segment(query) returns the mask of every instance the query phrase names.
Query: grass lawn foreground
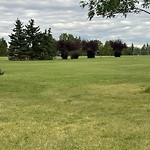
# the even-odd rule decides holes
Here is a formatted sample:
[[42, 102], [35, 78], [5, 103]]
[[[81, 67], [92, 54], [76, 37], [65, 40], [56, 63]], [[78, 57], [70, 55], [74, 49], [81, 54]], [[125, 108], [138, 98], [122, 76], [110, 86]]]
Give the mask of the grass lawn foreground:
[[121, 58], [109, 57], [98, 57], [94, 59], [80, 58], [77, 60], [62, 60], [58, 59], [51, 61], [9, 61], [5, 58], [0, 58], [0, 68], [5, 71], [4, 75], [0, 75], [0, 149], [3, 150], [150, 150], [150, 56], [122, 56]]

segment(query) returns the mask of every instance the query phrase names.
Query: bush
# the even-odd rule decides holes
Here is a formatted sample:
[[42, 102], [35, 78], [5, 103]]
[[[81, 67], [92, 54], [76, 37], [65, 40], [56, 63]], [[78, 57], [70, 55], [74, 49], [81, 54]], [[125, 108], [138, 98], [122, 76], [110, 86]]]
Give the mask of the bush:
[[62, 59], [68, 59], [68, 54], [69, 56], [68, 51], [61, 51], [61, 55]]
[[79, 52], [73, 51], [69, 53], [71, 54], [70, 55], [71, 59], [78, 59], [79, 57]]

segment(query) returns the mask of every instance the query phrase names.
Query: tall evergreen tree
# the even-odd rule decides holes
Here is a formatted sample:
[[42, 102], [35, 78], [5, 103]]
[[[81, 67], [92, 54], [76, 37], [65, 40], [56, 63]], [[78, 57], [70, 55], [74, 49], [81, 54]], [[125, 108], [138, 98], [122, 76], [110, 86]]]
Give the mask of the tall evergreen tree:
[[27, 58], [27, 48], [26, 35], [25, 35], [23, 27], [24, 27], [22, 22], [18, 19], [17, 19], [15, 23], [15, 27], [12, 31], [14, 32], [10, 35], [9, 34], [10, 40], [9, 44], [10, 44], [8, 51], [9, 59], [12, 60], [23, 60]]
[[44, 31], [46, 32], [39, 34], [39, 40], [40, 38], [38, 49], [39, 47], [39, 59], [46, 59], [44, 60], [53, 59], [57, 54], [56, 45], [57, 45], [55, 40], [52, 36], [51, 32], [51, 28], [50, 28], [47, 30]]
[[149, 56], [150, 54], [150, 46], [147, 42], [147, 52]]
[[141, 55], [148, 55], [149, 53], [147, 47], [147, 46], [148, 45], [144, 44], [141, 49]]
[[4, 38], [0, 38], [0, 56], [6, 56], [7, 54], [7, 43]]
[[29, 19], [29, 24], [26, 25], [25, 28], [26, 37], [28, 45], [28, 50], [30, 57], [30, 59], [39, 59], [40, 55], [40, 50], [41, 50], [39, 46], [41, 34], [40, 32], [40, 28], [38, 25], [36, 28], [35, 23], [35, 22], [32, 18], [30, 21]]

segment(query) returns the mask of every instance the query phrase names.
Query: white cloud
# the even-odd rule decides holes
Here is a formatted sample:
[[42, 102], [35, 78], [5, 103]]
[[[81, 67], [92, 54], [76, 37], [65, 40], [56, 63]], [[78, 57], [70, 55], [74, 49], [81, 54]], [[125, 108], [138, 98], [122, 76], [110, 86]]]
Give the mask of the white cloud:
[[30, 19], [34, 19], [37, 26], [40, 26], [41, 30], [51, 27], [54, 38], [58, 38], [61, 33], [65, 32], [73, 34], [76, 36], [81, 36], [82, 39], [98, 39], [104, 42], [108, 40], [116, 38], [120, 38], [128, 44], [134, 43], [137, 45], [142, 45], [145, 43], [150, 43], [150, 21], [149, 19], [150, 15], [142, 13], [138, 15], [134, 14], [129, 15], [127, 18], [120, 17], [112, 19], [104, 19], [99, 17], [95, 17], [91, 22], [87, 18], [87, 11], [80, 8], [79, 1], [75, 0], [42, 0], [44, 1], [38, 0], [15, 0], [11, 1], [5, 0], [0, 0], [0, 37], [4, 37], [7, 40], [9, 40], [8, 35], [10, 35], [12, 31], [11, 29], [14, 28], [14, 24], [16, 19], [18, 18], [26, 24], [27, 24]]

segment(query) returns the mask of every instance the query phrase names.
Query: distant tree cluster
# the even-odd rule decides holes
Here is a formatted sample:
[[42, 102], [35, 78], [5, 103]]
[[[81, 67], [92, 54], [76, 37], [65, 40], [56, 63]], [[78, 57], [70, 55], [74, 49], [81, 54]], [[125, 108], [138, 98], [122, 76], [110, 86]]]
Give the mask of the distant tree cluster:
[[22, 22], [18, 19], [17, 19], [15, 23], [15, 26], [11, 35], [9, 35], [10, 39], [8, 51], [9, 60], [39, 60], [54, 59], [59, 53], [62, 58], [63, 59], [67, 59], [69, 55], [72, 59], [78, 59], [78, 57], [84, 53], [87, 53], [88, 58], [94, 58], [95, 54], [98, 49], [98, 41], [96, 40], [85, 41], [81, 41], [80, 37], [76, 37], [71, 34], [63, 33], [60, 36], [58, 41], [56, 41], [53, 37], [51, 33], [51, 29], [46, 30], [43, 32], [40, 31], [40, 27], [39, 26], [35, 26], [35, 23], [33, 19], [29, 20], [28, 24], [24, 26]]
[[58, 49], [61, 55], [62, 59], [67, 59], [69, 55], [71, 58], [72, 59], [79, 59], [77, 58], [81, 55], [87, 55], [88, 58], [95, 58], [96, 52], [97, 50], [98, 52], [98, 40], [89, 40], [91, 41], [85, 40], [81, 40], [80, 37], [75, 37], [71, 34], [63, 33], [62, 35], [61, 33], [58, 43]]
[[150, 55], [150, 46], [147, 42], [147, 44], [145, 44], [141, 47], [143, 48], [133, 47], [133, 55]]
[[99, 50], [99, 54], [102, 56], [111, 56], [120, 57], [122, 55], [150, 55], [150, 45], [148, 43], [143, 45], [142, 48], [137, 47], [136, 48], [132, 42], [132, 45], [131, 46], [127, 46], [126, 43], [123, 42], [119, 39], [115, 40], [106, 41], [104, 45], [102, 44], [100, 45]]
[[74, 37], [72, 34], [62, 33], [59, 38], [59, 40], [57, 44], [58, 45], [58, 49], [62, 58], [63, 59], [67, 59], [69, 55], [70, 55], [72, 59], [78, 59], [78, 58], [81, 54], [80, 55], [81, 47], [81, 41], [80, 37], [78, 38], [79, 37]]
[[2, 38], [0, 40], [0, 56], [4, 56], [8, 55], [10, 61], [11, 60], [49, 60], [53, 59], [57, 56], [61, 56], [63, 58], [61, 59], [66, 59], [70, 56], [71, 59], [78, 59], [80, 55], [81, 56], [87, 56], [87, 58], [95, 58], [96, 54], [98, 56], [112, 56], [119, 57], [122, 55], [149, 55], [150, 53], [150, 48], [149, 44], [143, 45], [143, 47], [141, 48], [134, 47], [134, 45], [129, 46], [120, 39], [106, 41], [104, 45], [100, 40], [80, 40], [82, 39], [71, 34], [64, 33], [60, 34], [58, 41], [54, 39], [51, 32], [51, 28], [48, 29], [43, 32], [40, 31], [40, 27], [39, 26], [35, 26], [35, 23], [33, 19], [29, 20], [28, 24], [24, 26], [22, 22], [18, 19], [17, 19], [15, 23], [15, 26], [11, 35], [9, 35], [10, 39], [8, 51], [7, 49], [7, 45], [6, 41]]

